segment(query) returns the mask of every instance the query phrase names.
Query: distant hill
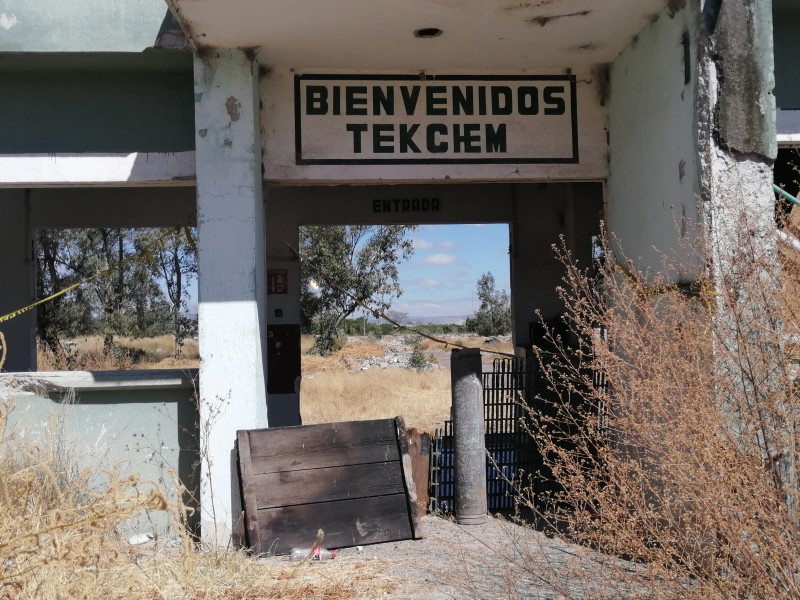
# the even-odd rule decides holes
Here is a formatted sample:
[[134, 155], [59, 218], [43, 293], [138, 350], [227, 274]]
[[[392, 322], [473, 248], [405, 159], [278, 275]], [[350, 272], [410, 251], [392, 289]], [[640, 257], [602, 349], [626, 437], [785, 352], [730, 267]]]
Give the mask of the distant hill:
[[465, 316], [439, 316], [431, 317], [409, 316], [408, 319], [409, 322], [415, 324], [464, 324], [469, 316]]

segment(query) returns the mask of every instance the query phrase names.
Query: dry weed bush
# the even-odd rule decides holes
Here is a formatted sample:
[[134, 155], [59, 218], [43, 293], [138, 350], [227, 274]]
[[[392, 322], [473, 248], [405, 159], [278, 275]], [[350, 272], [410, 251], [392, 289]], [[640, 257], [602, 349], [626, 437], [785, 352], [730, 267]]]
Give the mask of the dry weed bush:
[[[641, 564], [635, 570], [609, 561], [602, 588], [593, 587], [598, 598], [628, 595], [683, 598], [800, 598], [800, 538], [797, 526], [797, 491], [796, 469], [798, 400], [794, 384], [797, 351], [784, 339], [781, 326], [790, 329], [798, 323], [794, 311], [783, 312], [775, 297], [780, 287], [775, 263], [745, 227], [737, 248], [709, 270], [719, 278], [714, 288], [702, 279], [682, 287], [664, 283], [675, 273], [667, 268], [661, 282], [636, 271], [631, 262], [607, 266], [598, 281], [577, 267], [566, 251], [559, 252], [566, 269], [562, 298], [567, 309], [562, 324], [548, 329], [537, 349], [541, 381], [529, 421], [532, 436], [543, 457], [543, 465], [523, 494], [524, 503], [535, 511], [544, 526], [582, 544]], [[799, 281], [797, 269], [786, 270], [783, 278]]]

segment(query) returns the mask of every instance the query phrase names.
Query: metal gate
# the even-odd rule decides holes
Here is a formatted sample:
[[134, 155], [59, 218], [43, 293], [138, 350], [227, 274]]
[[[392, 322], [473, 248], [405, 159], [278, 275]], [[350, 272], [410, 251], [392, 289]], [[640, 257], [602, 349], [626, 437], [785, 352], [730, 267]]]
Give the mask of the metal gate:
[[[526, 429], [526, 412], [524, 406], [531, 377], [522, 358], [498, 358], [493, 361], [491, 371], [482, 373], [485, 431], [487, 490], [487, 502], [489, 510], [507, 510], [515, 507], [515, 487], [513, 483], [521, 473], [531, 473], [533, 454], [532, 442]], [[437, 429], [432, 441], [431, 456], [431, 510], [448, 512], [452, 509], [454, 474], [453, 430], [451, 421], [446, 421], [443, 429]]]

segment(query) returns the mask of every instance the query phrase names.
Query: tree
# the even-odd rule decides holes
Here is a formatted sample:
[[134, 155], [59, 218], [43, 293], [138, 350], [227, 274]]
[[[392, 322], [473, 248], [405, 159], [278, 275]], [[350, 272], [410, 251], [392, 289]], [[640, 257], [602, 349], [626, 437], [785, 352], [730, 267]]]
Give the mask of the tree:
[[383, 225], [379, 226], [305, 226], [300, 229], [300, 249], [303, 260], [302, 267], [303, 284], [301, 294], [301, 306], [304, 312], [303, 323], [316, 332], [315, 349], [322, 354], [328, 354], [334, 349], [339, 329], [343, 321], [364, 303], [379, 311], [386, 311], [391, 305], [391, 301], [401, 295], [397, 265], [411, 256], [414, 250], [412, 241], [406, 238], [406, 233], [415, 229], [414, 226]]
[[167, 298], [170, 304], [171, 328], [174, 338], [174, 356], [179, 359], [183, 341], [191, 328], [191, 322], [185, 315], [188, 297], [188, 286], [197, 273], [196, 233], [190, 228], [177, 228], [170, 231], [156, 230], [138, 232], [136, 243], [140, 253], [146, 255], [153, 276], [163, 282]]
[[509, 297], [505, 290], [496, 290], [495, 285], [495, 279], [491, 272], [487, 272], [480, 277], [477, 283], [477, 295], [481, 305], [474, 318], [467, 320], [467, 329], [484, 336], [508, 334], [511, 330], [511, 314]]
[[173, 332], [178, 342], [188, 329], [183, 312], [188, 297], [186, 284], [196, 270], [196, 255], [193, 243], [181, 233], [169, 229], [141, 230], [126, 228], [99, 228], [92, 229], [41, 230], [37, 235], [37, 296], [43, 299], [80, 281], [84, 284], [39, 306], [37, 312], [37, 329], [40, 341], [52, 351], [58, 364], [66, 366], [66, 357], [60, 341], [63, 336], [98, 333], [104, 335], [104, 353], [112, 352], [116, 335], [147, 337]]

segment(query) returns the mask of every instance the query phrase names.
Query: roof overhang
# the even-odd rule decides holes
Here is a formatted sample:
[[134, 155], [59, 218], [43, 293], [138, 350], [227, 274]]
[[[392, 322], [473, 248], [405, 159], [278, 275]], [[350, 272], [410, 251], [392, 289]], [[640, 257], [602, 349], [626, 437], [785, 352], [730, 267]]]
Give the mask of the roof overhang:
[[[252, 48], [258, 51], [259, 61], [265, 65], [281, 65], [300, 69], [505, 71], [583, 66], [610, 62], [651, 21], [668, 5], [675, 6], [680, 2], [664, 0], [331, 0], [167, 0], [196, 47]], [[442, 34], [432, 38], [415, 38], [415, 31], [425, 28], [439, 28]]]

